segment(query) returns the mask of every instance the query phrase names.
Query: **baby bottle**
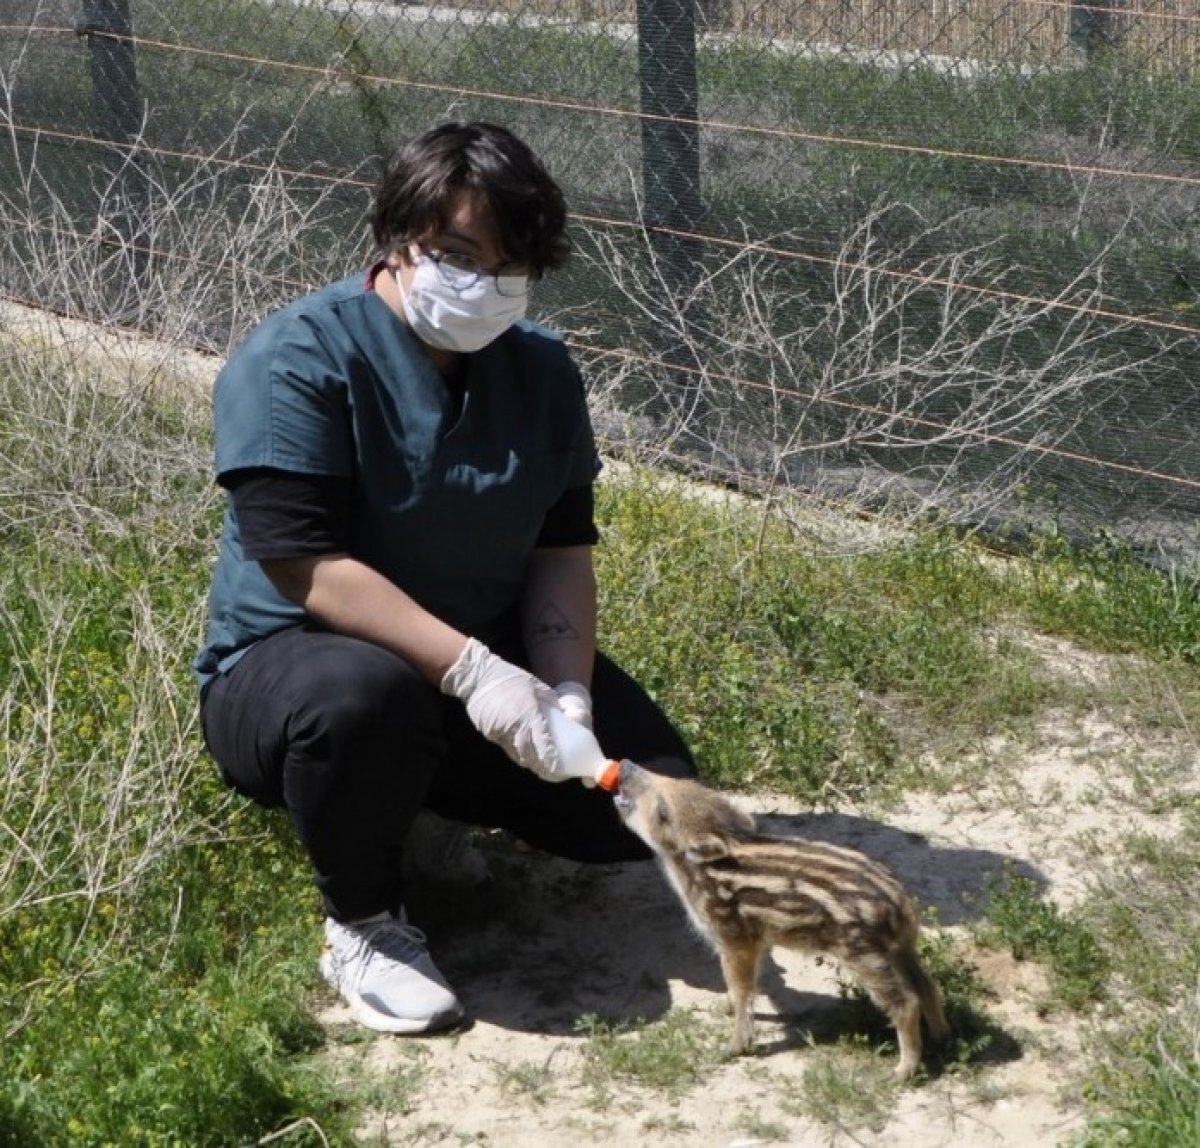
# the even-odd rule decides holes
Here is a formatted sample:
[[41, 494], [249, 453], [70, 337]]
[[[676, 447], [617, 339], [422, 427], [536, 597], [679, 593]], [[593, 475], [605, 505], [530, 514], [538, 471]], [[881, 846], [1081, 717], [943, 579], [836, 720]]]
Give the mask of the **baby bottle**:
[[618, 786], [619, 763], [606, 757], [591, 731], [584, 726], [570, 719], [556, 705], [545, 705], [544, 710], [560, 759], [560, 771], [564, 776], [592, 782], [608, 792], [615, 792]]

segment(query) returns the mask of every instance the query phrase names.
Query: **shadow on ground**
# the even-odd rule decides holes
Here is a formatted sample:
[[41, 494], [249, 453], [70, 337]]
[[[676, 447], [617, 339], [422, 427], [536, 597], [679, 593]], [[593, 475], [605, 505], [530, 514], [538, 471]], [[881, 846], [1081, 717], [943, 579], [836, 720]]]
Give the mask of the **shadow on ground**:
[[[801, 990], [788, 983], [779, 964], [770, 958], [766, 959], [760, 984], [762, 999], [769, 1002], [770, 1011], [756, 1012], [757, 1019], [779, 1022], [774, 1037], [757, 1039], [753, 1054], [762, 1057], [813, 1046], [832, 1045], [849, 1038], [862, 1041], [891, 1058], [897, 1055], [895, 1033], [884, 1014], [861, 993], [848, 984], [846, 997]], [[929, 1044], [927, 1030], [922, 1062], [923, 1070], [930, 1077], [938, 1077], [950, 1064], [997, 1065], [1021, 1059], [1026, 1054], [1019, 1040], [1007, 1029], [973, 1005], [947, 997], [945, 1003], [952, 1037], [941, 1044]]]
[[[680, 904], [653, 862], [582, 866], [526, 848], [499, 831], [477, 838], [494, 874], [492, 880], [478, 889], [427, 888], [409, 891], [409, 916], [426, 931], [438, 965], [458, 992], [472, 1019], [515, 1031], [557, 1036], [574, 1034], [580, 1017], [593, 1013], [611, 1022], [651, 1021], [672, 1008], [671, 982], [677, 981], [720, 997], [724, 988], [715, 955], [691, 928]], [[941, 924], [962, 923], [979, 911], [986, 899], [988, 878], [1006, 869], [1044, 884], [1036, 869], [993, 851], [933, 846], [925, 838], [866, 818], [837, 814], [761, 815], [761, 829], [772, 834], [804, 836], [857, 848], [890, 866], [925, 908], [935, 910]], [[810, 1040], [815, 1018], [837, 1000], [833, 995], [790, 990], [768, 962], [761, 988], [788, 1025], [787, 1043]]]

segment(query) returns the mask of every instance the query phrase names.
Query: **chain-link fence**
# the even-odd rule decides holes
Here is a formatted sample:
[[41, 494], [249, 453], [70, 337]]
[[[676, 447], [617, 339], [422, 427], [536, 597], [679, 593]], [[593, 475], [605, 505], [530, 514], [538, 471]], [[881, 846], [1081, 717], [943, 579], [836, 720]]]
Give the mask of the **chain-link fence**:
[[267, 308], [370, 260], [364, 214], [381, 157], [394, 142], [445, 118], [487, 118], [514, 128], [546, 161], [568, 194], [577, 257], [535, 292], [535, 310], [566, 333], [588, 375], [598, 425], [612, 447], [634, 448], [744, 486], [797, 488], [863, 505], [927, 511], [1011, 531], [1052, 521], [1080, 538], [1105, 528], [1154, 558], [1194, 562], [1200, 551], [1200, 165], [1199, 15], [1177, 0], [1086, 5], [1055, 0], [698, 0], [508, 0], [434, 7], [355, 0], [0, 0], [0, 108], [6, 135], [0, 154], [0, 290], [11, 300], [121, 324], [222, 354]]

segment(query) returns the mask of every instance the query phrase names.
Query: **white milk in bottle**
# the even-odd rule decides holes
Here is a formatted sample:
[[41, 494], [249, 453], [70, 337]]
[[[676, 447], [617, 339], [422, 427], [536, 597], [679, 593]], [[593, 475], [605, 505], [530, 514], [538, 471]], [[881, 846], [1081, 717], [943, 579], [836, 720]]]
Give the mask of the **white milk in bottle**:
[[618, 783], [619, 765], [604, 754], [592, 732], [584, 726], [570, 719], [555, 705], [545, 705], [544, 710], [550, 730], [559, 754], [561, 772], [564, 776], [592, 782], [608, 792], [615, 792]]

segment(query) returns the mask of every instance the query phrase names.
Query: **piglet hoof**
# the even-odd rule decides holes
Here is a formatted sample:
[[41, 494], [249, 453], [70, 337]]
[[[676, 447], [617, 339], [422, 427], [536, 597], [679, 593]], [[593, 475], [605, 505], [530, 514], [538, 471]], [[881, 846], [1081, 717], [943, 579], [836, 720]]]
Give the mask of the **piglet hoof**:
[[915, 1060], [907, 1063], [902, 1060], [893, 1071], [893, 1076], [898, 1083], [907, 1083], [911, 1081], [915, 1074], [919, 1063]]
[[753, 1042], [752, 1033], [747, 1031], [743, 1026], [735, 1026], [728, 1046], [731, 1056], [741, 1056], [748, 1052]]

